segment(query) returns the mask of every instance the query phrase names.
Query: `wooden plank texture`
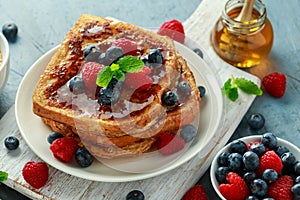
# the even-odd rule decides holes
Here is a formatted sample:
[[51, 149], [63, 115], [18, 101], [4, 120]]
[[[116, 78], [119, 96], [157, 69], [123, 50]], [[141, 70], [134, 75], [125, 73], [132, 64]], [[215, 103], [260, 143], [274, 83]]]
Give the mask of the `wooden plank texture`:
[[[21, 138], [15, 119], [14, 112], [13, 106], [0, 121], [0, 132], [5, 131], [7, 135], [14, 135], [21, 139], [20, 149], [16, 152], [10, 153], [1, 150], [0, 157], [1, 162], [0, 168], [9, 173], [9, 180], [4, 183], [33, 199], [96, 199], [125, 199], [125, 195], [134, 188], [144, 192], [146, 199], [180, 199], [188, 188], [195, 184], [207, 169], [213, 157], [216, 153], [229, 139], [253, 101], [255, 97], [242, 94], [237, 102], [233, 103], [224, 98], [224, 111], [223, 115], [224, 119], [212, 141], [205, 155], [196, 155], [193, 159], [179, 167], [169, 172], [162, 175], [144, 180], [122, 183], [107, 183], [90, 181], [75, 177], [69, 175], [50, 167], [50, 179], [46, 186], [39, 190], [35, 190], [28, 186], [21, 176], [21, 170], [24, 164], [30, 160], [40, 160], [29, 148]], [[221, 84], [232, 75], [245, 77], [259, 83], [258, 78], [233, 67], [225, 63], [214, 54], [209, 42], [209, 35], [213, 25], [219, 17], [225, 1], [221, 0], [209, 1], [211, 0], [203, 0], [194, 13], [184, 24], [187, 36], [198, 43], [205, 49], [205, 60], [210, 63], [218, 78]], [[1, 142], [4, 139], [0, 138]]]

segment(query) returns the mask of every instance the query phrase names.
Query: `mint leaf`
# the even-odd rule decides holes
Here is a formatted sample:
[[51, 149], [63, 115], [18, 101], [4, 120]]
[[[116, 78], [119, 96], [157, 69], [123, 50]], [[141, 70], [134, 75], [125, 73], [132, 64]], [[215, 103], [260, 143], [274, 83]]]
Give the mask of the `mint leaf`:
[[222, 87], [222, 90], [228, 98], [232, 101], [236, 101], [238, 97], [238, 90], [237, 86], [233, 84], [233, 80], [234, 79], [230, 78], [224, 83], [223, 89]]
[[245, 78], [236, 78], [235, 81], [236, 85], [237, 83], [238, 88], [239, 88], [246, 93], [251, 94], [258, 95], [256, 96], [261, 96], [263, 92], [262, 91], [255, 83], [250, 80], [246, 80]]
[[99, 87], [103, 87], [106, 88], [111, 80], [113, 76], [113, 72], [111, 70], [110, 66], [106, 66], [104, 67], [100, 70], [100, 71], [97, 76], [96, 83]]
[[125, 73], [124, 72], [120, 70], [117, 70], [113, 72], [113, 77], [119, 81], [124, 81], [125, 79]]
[[112, 63], [110, 67], [111, 71], [114, 71], [119, 70], [120, 66], [117, 64], [113, 63], [113, 65]]
[[249, 94], [258, 95], [256, 96], [261, 96], [263, 92], [261, 92], [263, 91], [259, 88], [260, 87], [250, 80], [248, 80], [244, 78], [237, 78], [231, 77], [225, 82], [223, 88], [222, 86], [222, 91], [230, 100], [235, 101], [237, 100], [238, 96], [238, 89], [240, 89], [246, 93]]
[[137, 57], [136, 56], [132, 56], [128, 55], [130, 56], [125, 56], [119, 59], [116, 64], [118, 64], [119, 65], [121, 70], [125, 72], [136, 73], [136, 72], [140, 72], [144, 66], [144, 62]]
[[8, 178], [8, 173], [1, 171], [0, 172], [0, 182], [3, 182], [7, 180]]

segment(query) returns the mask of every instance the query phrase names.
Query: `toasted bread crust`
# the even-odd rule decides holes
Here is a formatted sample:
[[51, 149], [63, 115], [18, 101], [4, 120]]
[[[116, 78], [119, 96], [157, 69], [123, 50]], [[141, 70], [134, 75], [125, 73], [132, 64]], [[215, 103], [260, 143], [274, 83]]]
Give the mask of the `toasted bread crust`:
[[[177, 52], [172, 40], [164, 36], [160, 36], [150, 31], [126, 23], [113, 21], [108, 19], [87, 15], [82, 15], [77, 22], [66, 36], [55, 54], [50, 61], [36, 86], [32, 97], [33, 101], [33, 112], [42, 118], [45, 124], [49, 125], [54, 131], [58, 131], [67, 136], [80, 137], [79, 141], [84, 143], [95, 156], [109, 158], [140, 153], [148, 150], [154, 142], [156, 137], [163, 131], [170, 130], [178, 130], [184, 125], [192, 123], [199, 113], [200, 97], [193, 75], [184, 59]], [[80, 73], [81, 68], [85, 61], [82, 51], [89, 44], [110, 43], [115, 40], [122, 37], [129, 38], [137, 43], [140, 49], [143, 49], [143, 54], [147, 54], [150, 49], [159, 48], [164, 53], [164, 75], [160, 77], [158, 83], [150, 89], [151, 94], [147, 102], [143, 104], [141, 109], [121, 116], [112, 112], [108, 115], [100, 110], [96, 100], [85, 97], [78, 96], [74, 106], [74, 101], [73, 94], [65, 90], [67, 83], [72, 77]], [[176, 88], [179, 80], [185, 80], [191, 85], [191, 94], [185, 102], [177, 108], [169, 111], [167, 107], [163, 105], [161, 98], [162, 94], [168, 90]]]

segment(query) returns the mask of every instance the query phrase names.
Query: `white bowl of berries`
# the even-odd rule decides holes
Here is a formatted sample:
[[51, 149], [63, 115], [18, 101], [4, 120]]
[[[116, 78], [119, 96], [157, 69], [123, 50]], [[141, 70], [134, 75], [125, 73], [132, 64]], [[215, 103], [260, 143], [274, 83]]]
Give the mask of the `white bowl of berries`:
[[9, 47], [8, 42], [4, 35], [0, 32], [0, 91], [1, 91], [6, 83], [8, 77], [9, 71]]
[[287, 141], [277, 137], [272, 133], [264, 133], [266, 134], [245, 137], [232, 141], [220, 150], [215, 157], [212, 162], [210, 173], [211, 182], [216, 192], [222, 200], [255, 200], [262, 199], [289, 200], [300, 199], [300, 151], [298, 147]]

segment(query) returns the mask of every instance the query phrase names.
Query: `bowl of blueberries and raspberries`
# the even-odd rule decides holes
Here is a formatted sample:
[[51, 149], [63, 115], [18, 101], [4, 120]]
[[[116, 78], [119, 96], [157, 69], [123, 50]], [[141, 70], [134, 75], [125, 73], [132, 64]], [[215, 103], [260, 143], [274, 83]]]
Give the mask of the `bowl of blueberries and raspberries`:
[[213, 159], [210, 171], [210, 176], [213, 187], [221, 199], [228, 200], [300, 200], [300, 151], [298, 147], [287, 141], [280, 138], [273, 133], [267, 132], [261, 135], [253, 135], [237, 139], [229, 143], [219, 151]]

